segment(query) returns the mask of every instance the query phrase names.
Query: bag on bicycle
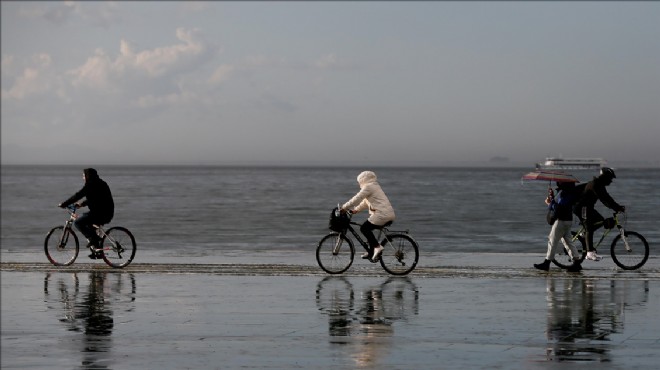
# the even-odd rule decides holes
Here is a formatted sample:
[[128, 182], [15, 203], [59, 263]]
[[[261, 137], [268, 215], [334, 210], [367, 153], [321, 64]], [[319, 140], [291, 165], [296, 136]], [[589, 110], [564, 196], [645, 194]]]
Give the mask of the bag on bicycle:
[[348, 227], [350, 220], [349, 216], [345, 213], [341, 213], [336, 206], [332, 211], [329, 221], [329, 229], [333, 231], [340, 232], [344, 231]]

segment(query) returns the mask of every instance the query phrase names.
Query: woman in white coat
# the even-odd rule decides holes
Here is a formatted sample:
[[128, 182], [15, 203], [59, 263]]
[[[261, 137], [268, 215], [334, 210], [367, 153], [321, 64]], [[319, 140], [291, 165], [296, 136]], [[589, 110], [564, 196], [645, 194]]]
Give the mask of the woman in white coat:
[[348, 211], [354, 214], [365, 209], [369, 209], [369, 217], [363, 224], [360, 229], [363, 234], [366, 238], [370, 248], [368, 252], [363, 254], [362, 258], [374, 260], [379, 256], [383, 249], [374, 235], [373, 230], [381, 227], [395, 219], [395, 213], [387, 197], [377, 181], [376, 173], [370, 171], [364, 171], [358, 175], [357, 180], [361, 190], [351, 199], [341, 207], [341, 211]]

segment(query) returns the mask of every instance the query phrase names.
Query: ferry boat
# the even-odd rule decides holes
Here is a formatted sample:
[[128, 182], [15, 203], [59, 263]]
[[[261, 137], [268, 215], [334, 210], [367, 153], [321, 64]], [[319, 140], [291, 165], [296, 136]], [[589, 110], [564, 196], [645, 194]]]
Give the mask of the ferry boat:
[[539, 169], [549, 170], [578, 169], [576, 170], [585, 169], [599, 169], [605, 166], [607, 163], [603, 158], [571, 158], [547, 157], [543, 163], [536, 163], [536, 168]]

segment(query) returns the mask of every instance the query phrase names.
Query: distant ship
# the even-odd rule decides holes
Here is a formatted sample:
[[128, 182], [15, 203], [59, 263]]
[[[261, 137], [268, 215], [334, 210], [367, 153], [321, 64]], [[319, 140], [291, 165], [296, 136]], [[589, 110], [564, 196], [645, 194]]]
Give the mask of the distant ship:
[[571, 158], [547, 157], [543, 163], [536, 163], [536, 168], [539, 169], [551, 170], [574, 169], [599, 169], [606, 165], [607, 162], [601, 158]]

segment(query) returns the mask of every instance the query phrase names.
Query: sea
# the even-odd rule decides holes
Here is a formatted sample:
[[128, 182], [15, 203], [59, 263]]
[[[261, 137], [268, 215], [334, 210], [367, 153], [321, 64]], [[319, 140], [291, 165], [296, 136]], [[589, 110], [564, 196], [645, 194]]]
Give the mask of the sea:
[[[358, 193], [357, 175], [364, 170], [375, 171], [398, 216], [391, 229], [409, 231], [420, 246], [420, 252], [535, 253], [545, 253], [549, 228], [545, 220], [546, 208], [544, 201], [549, 186], [556, 186], [547, 182], [522, 182], [521, 177], [534, 168], [413, 167], [213, 166], [137, 166], [97, 166], [98, 173], [111, 187], [116, 207], [114, 220], [107, 226], [123, 226], [129, 228], [137, 238], [138, 250], [169, 255], [215, 255], [240, 251], [247, 253], [266, 251], [297, 251], [313, 255], [320, 239], [328, 232], [328, 220], [332, 209]], [[64, 224], [69, 214], [56, 206], [83, 187], [82, 166], [2, 165], [1, 172], [1, 255], [3, 260], [12, 253], [43, 253], [44, 237], [51, 228]], [[615, 200], [627, 208], [626, 227], [645, 235], [653, 255], [660, 239], [660, 168], [622, 168], [617, 170], [617, 177], [608, 190]], [[598, 173], [593, 170], [572, 172], [582, 182], [591, 180]], [[605, 217], [612, 213], [599, 203], [597, 208]], [[368, 214], [362, 213], [354, 216], [354, 221], [363, 222]]]

